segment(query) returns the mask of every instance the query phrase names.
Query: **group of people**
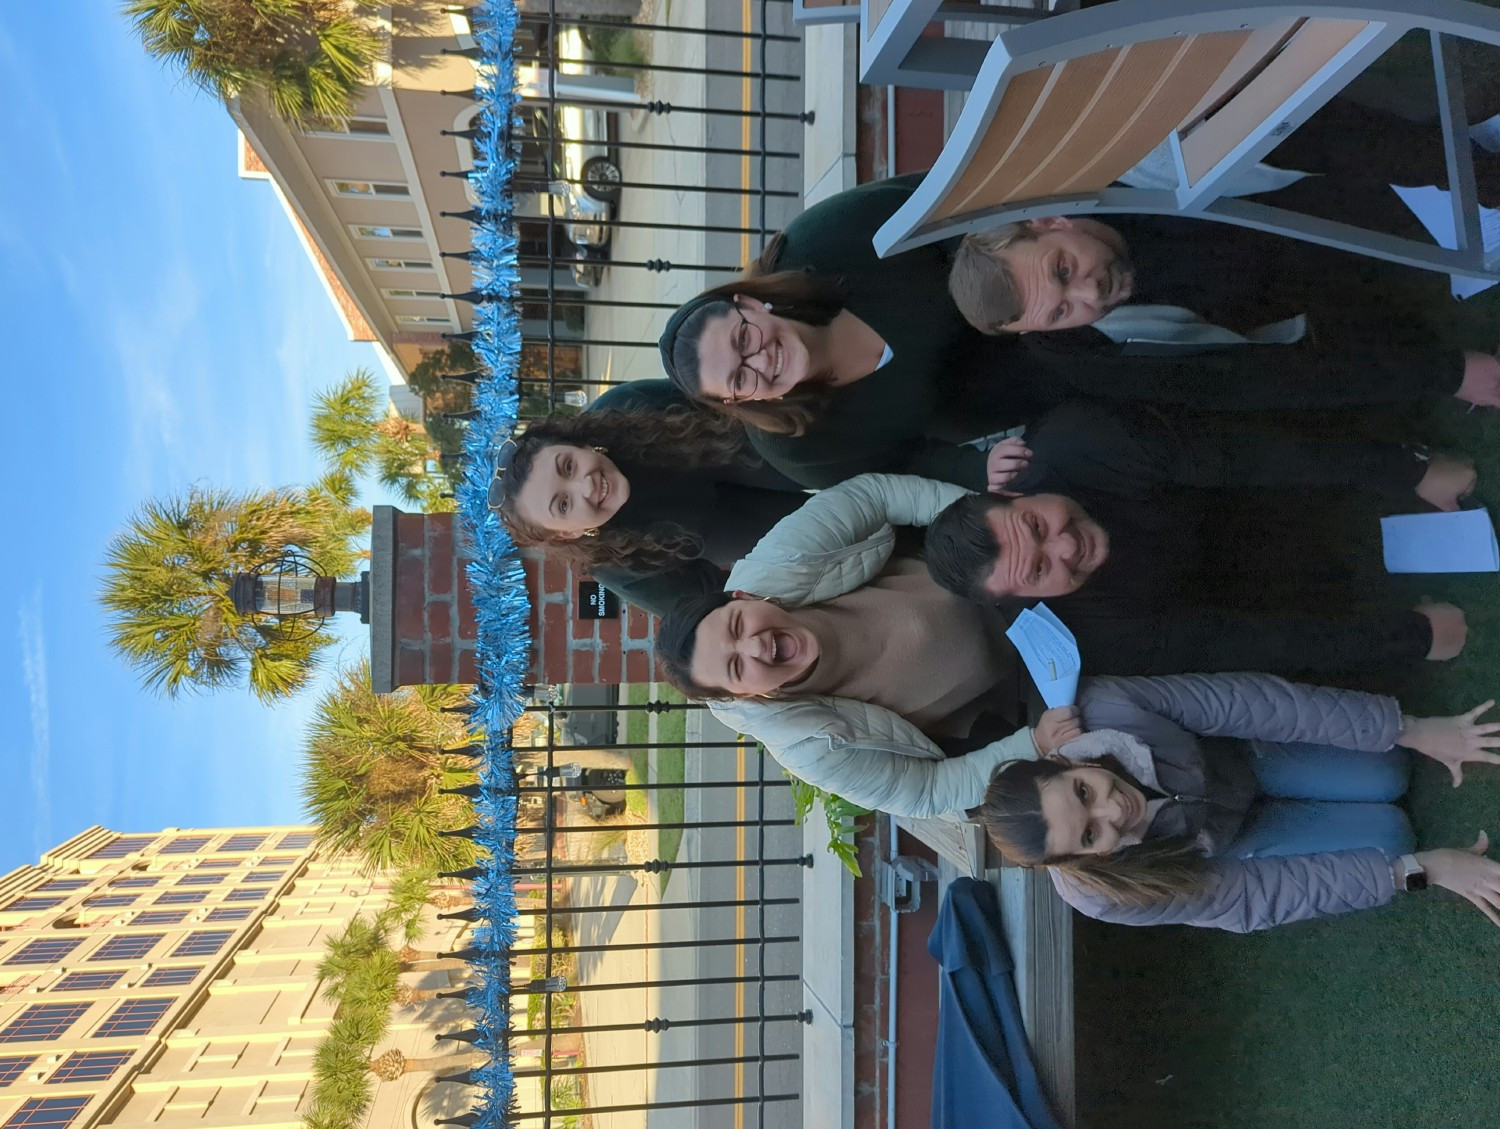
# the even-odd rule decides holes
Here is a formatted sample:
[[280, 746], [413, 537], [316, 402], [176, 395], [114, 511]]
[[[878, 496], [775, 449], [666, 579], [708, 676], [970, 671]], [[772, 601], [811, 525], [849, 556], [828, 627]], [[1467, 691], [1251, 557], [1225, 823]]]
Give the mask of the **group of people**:
[[[1500, 864], [1485, 857], [1486, 843], [1418, 851], [1399, 800], [1415, 753], [1446, 765], [1458, 785], [1466, 765], [1500, 763], [1500, 723], [1483, 720], [1491, 702], [1452, 718], [1416, 718], [1373, 689], [1463, 652], [1468, 626], [1458, 606], [1397, 600], [1372, 536], [1375, 513], [1458, 509], [1477, 485], [1473, 463], [1408, 441], [1411, 410], [1447, 398], [1500, 409], [1500, 360], [1446, 344], [1455, 312], [1444, 277], [1221, 224], [1176, 217], [1043, 218], [878, 259], [870, 240], [919, 182], [900, 177], [857, 187], [807, 209], [736, 280], [701, 293], [672, 314], [659, 342], [666, 378], [614, 387], [582, 414], [542, 419], [499, 447], [489, 503], [517, 543], [574, 559], [628, 602], [663, 617], [656, 652], [666, 676], [809, 783], [863, 806], [907, 816], [976, 820], [1012, 862], [1048, 868], [1062, 897], [1093, 917], [1136, 924], [1185, 923], [1246, 931], [1373, 906], [1432, 883], [1460, 893], [1500, 926]], [[1443, 183], [1437, 131], [1336, 99], [1277, 152], [1302, 177], [1275, 189], [1300, 209], [1410, 226], [1386, 180]], [[1004, 630], [1017, 611], [1040, 599], [1075, 633], [1085, 674], [1075, 706], [1027, 719], [1025, 674]], [[1374, 130], [1411, 168], [1365, 168], [1349, 141]], [[1481, 196], [1500, 203], [1497, 161], [1476, 158]]]

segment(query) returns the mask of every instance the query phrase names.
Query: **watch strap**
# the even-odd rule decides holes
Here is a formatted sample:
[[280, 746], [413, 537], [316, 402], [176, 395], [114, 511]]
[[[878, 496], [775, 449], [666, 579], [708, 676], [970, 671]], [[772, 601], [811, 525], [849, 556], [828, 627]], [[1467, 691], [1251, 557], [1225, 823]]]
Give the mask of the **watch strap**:
[[1414, 854], [1402, 854], [1397, 861], [1397, 866], [1402, 876], [1401, 888], [1407, 892], [1419, 892], [1426, 889], [1428, 884], [1427, 874]]

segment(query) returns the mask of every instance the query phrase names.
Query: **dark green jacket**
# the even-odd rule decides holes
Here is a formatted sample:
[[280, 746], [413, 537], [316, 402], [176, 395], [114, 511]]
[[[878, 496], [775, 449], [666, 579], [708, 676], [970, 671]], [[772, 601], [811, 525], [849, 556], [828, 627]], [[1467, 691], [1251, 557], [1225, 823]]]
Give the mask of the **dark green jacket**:
[[868, 471], [906, 472], [980, 489], [984, 487], [984, 453], [951, 440], [981, 436], [1017, 424], [1019, 411], [1007, 414], [1003, 403], [982, 414], [967, 412], [961, 391], [966, 380], [988, 375], [999, 357], [1022, 356], [1011, 341], [984, 337], [966, 324], [948, 295], [947, 282], [953, 243], [932, 244], [882, 261], [871, 246], [875, 231], [905, 202], [921, 179], [920, 174], [861, 185], [808, 208], [785, 229], [785, 246], [775, 270], [807, 269], [844, 278], [848, 291], [847, 308], [878, 333], [892, 349], [893, 357], [883, 368], [837, 391], [825, 414], [806, 434], [796, 437], [751, 430], [751, 442], [770, 464], [810, 488], [826, 487]]

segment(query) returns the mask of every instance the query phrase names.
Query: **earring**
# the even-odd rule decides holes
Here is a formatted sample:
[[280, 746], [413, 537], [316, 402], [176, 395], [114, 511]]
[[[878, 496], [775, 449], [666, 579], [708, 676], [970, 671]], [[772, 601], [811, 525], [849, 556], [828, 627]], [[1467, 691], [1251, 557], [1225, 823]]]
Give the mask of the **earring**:
[[583, 531], [580, 535], [587, 538], [594, 538], [598, 536], [599, 532], [598, 528], [594, 527]]
[[772, 311], [774, 307], [772, 303], [768, 302], [763, 304], [764, 310], [768, 312]]
[[595, 445], [591, 449], [597, 453], [603, 454], [607, 455], [608, 452], [606, 447]]

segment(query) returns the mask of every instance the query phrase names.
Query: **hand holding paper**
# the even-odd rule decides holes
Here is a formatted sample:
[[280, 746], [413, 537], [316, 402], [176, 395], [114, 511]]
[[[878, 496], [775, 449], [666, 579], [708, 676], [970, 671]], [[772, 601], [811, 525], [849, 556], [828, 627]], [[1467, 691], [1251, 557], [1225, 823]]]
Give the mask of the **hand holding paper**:
[[1080, 654], [1073, 633], [1043, 604], [1037, 604], [1034, 608], [1023, 610], [1006, 633], [1019, 652], [1048, 707], [1055, 708], [1074, 704], [1081, 667]]

